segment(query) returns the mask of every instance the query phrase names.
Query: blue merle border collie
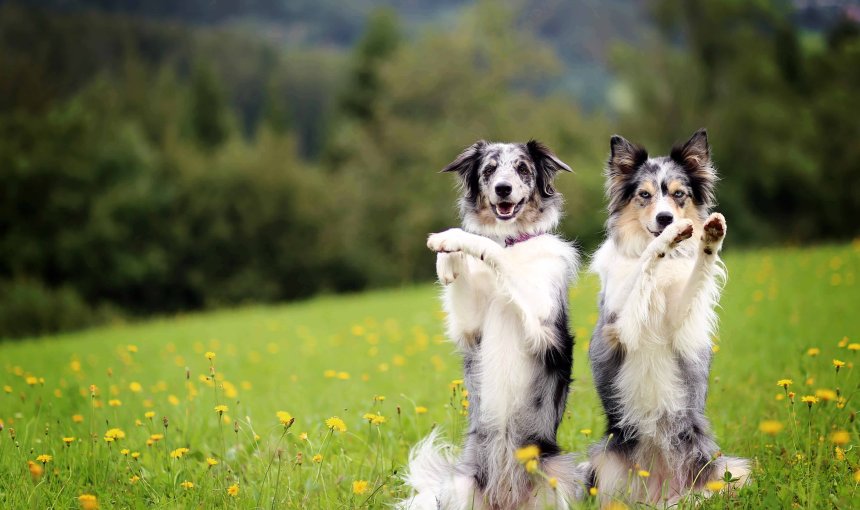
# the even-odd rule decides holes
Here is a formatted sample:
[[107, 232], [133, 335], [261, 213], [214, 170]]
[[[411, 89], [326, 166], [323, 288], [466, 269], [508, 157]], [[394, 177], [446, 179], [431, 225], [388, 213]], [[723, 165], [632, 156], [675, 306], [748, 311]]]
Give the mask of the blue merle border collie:
[[[589, 348], [593, 375], [607, 418], [607, 436], [590, 450], [592, 481], [603, 497], [658, 504], [673, 504], [692, 492], [707, 495], [706, 482], [723, 479], [727, 471], [732, 481], [724, 490], [731, 490], [745, 483], [749, 474], [748, 460], [721, 455], [704, 413], [712, 354], [712, 337], [717, 327], [716, 307], [726, 273], [718, 255], [727, 229], [723, 215], [709, 212], [715, 204], [714, 187], [717, 179], [705, 130], [698, 131], [685, 143], [674, 147], [669, 156], [650, 158], [646, 150], [618, 136], [611, 137], [611, 153], [606, 170], [609, 211], [607, 238], [592, 259], [591, 269], [600, 276], [599, 318]], [[639, 469], [651, 472], [648, 478], [636, 476]]]
[[[458, 173], [462, 184], [460, 207], [462, 227], [430, 235], [426, 245], [437, 254], [437, 274], [444, 287], [442, 302], [448, 318], [447, 331], [463, 356], [465, 386], [469, 393], [469, 424], [462, 452], [454, 456], [451, 445], [443, 445], [435, 431], [411, 451], [406, 481], [414, 491], [399, 507], [418, 509], [495, 509], [567, 507], [567, 502], [582, 496], [588, 464], [577, 464], [571, 455], [561, 453], [555, 437], [564, 413], [571, 378], [573, 339], [568, 327], [568, 289], [578, 270], [578, 253], [572, 245], [552, 233], [561, 215], [562, 197], [553, 189], [553, 180], [558, 171], [571, 169], [539, 141], [520, 144], [478, 142], [468, 148], [442, 171]], [[539, 468], [547, 477], [557, 479], [554, 490], [543, 477], [528, 474], [514, 457], [517, 449], [533, 444], [540, 448]]]

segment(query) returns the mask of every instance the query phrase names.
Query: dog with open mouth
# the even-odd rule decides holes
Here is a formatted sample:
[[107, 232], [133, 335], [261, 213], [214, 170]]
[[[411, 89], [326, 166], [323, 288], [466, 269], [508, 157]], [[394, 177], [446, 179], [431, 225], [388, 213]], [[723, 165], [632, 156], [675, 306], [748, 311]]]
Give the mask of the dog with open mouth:
[[[605, 439], [591, 448], [592, 480], [604, 500], [617, 499], [670, 506], [691, 493], [709, 495], [709, 481], [726, 480], [725, 491], [744, 485], [751, 471], [747, 460], [720, 454], [704, 412], [717, 316], [715, 311], [726, 274], [719, 255], [727, 229], [724, 216], [710, 211], [715, 203], [714, 187], [717, 179], [706, 131], [700, 130], [684, 143], [674, 147], [669, 156], [650, 157], [645, 149], [617, 136], [611, 137], [611, 154], [606, 168], [609, 214], [606, 240], [594, 255], [590, 269], [600, 276], [599, 316], [589, 348], [593, 377], [608, 420]], [[636, 476], [641, 469], [651, 473], [646, 479]]]
[[[552, 185], [557, 172], [571, 169], [545, 146], [535, 140], [524, 144], [478, 142], [468, 148], [442, 171], [457, 173], [463, 188], [460, 203], [462, 227], [431, 235], [426, 245], [437, 254], [437, 275], [444, 287], [442, 299], [447, 316], [447, 333], [463, 356], [464, 379], [469, 398], [469, 424], [461, 454], [454, 456], [451, 445], [443, 445], [435, 430], [411, 451], [406, 482], [414, 490], [412, 495], [399, 508], [428, 509], [494, 509], [564, 507], [583, 494], [587, 466], [561, 452], [555, 437], [564, 413], [571, 378], [573, 341], [568, 324], [568, 289], [577, 272], [578, 254], [574, 246], [552, 233], [560, 218], [562, 199]], [[517, 450], [534, 445], [536, 467], [554, 482], [529, 473], [516, 459]]]

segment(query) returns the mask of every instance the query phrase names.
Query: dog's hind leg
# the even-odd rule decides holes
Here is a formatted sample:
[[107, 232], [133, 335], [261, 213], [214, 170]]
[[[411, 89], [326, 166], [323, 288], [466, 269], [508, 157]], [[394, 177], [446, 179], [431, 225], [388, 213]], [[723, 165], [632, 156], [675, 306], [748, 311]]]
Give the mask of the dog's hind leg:
[[534, 508], [548, 508], [565, 509], [570, 508], [573, 503], [584, 498], [588, 490], [587, 486], [591, 476], [591, 464], [586, 461], [578, 461], [573, 454], [561, 454], [547, 457], [541, 461], [541, 469], [551, 479], [555, 479], [557, 485], [553, 490], [543, 489], [534, 500], [539, 505]]

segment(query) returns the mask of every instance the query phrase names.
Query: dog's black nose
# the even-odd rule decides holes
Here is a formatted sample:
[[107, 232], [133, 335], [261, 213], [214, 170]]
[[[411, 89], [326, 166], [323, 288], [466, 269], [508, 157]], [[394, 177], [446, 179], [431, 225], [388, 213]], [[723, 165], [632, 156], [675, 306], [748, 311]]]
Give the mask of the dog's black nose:
[[657, 214], [656, 219], [657, 224], [661, 227], [664, 228], [669, 225], [673, 222], [673, 217], [672, 213], [666, 212], [661, 212]]
[[500, 183], [495, 186], [495, 192], [498, 197], [503, 198], [507, 197], [511, 194], [512, 190], [512, 186], [507, 183]]

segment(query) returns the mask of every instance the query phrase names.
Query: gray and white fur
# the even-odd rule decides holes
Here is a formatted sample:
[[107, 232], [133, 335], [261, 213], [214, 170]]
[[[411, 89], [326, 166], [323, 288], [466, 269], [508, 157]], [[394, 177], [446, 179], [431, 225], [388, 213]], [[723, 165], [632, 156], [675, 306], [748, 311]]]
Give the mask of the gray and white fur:
[[[588, 350], [596, 387], [607, 417], [607, 431], [602, 441], [591, 448], [592, 481], [603, 498], [671, 505], [692, 492], [708, 495], [707, 482], [722, 479], [728, 470], [734, 480], [723, 490], [731, 490], [747, 482], [750, 469], [747, 460], [721, 455], [704, 412], [712, 353], [712, 338], [717, 328], [716, 308], [726, 273], [718, 255], [727, 229], [723, 215], [709, 212], [714, 205], [714, 187], [717, 179], [705, 130], [698, 131], [685, 143], [674, 147], [669, 156], [650, 158], [645, 150], [616, 135], [611, 140], [611, 153], [606, 170], [609, 204], [608, 237], [593, 257], [591, 269], [600, 276], [599, 318]], [[639, 469], [651, 473], [647, 478], [638, 475]]]
[[[458, 173], [464, 190], [460, 203], [462, 226], [429, 236], [427, 246], [437, 254], [437, 274], [444, 287], [442, 299], [447, 316], [447, 331], [463, 357], [465, 385], [469, 393], [469, 425], [462, 450], [456, 455], [452, 446], [444, 445], [435, 431], [411, 451], [406, 481], [414, 493], [399, 508], [424, 509], [494, 509], [566, 507], [568, 502], [583, 495], [587, 467], [560, 451], [555, 435], [564, 413], [571, 376], [573, 339], [568, 327], [568, 287], [578, 271], [578, 253], [572, 245], [552, 233], [561, 215], [562, 198], [551, 185], [558, 170], [571, 170], [545, 146], [536, 141], [520, 144], [476, 142], [442, 171]], [[557, 488], [551, 488], [543, 477], [528, 474], [515, 457], [516, 449], [533, 444], [540, 448], [539, 467], [547, 476], [557, 478]]]

